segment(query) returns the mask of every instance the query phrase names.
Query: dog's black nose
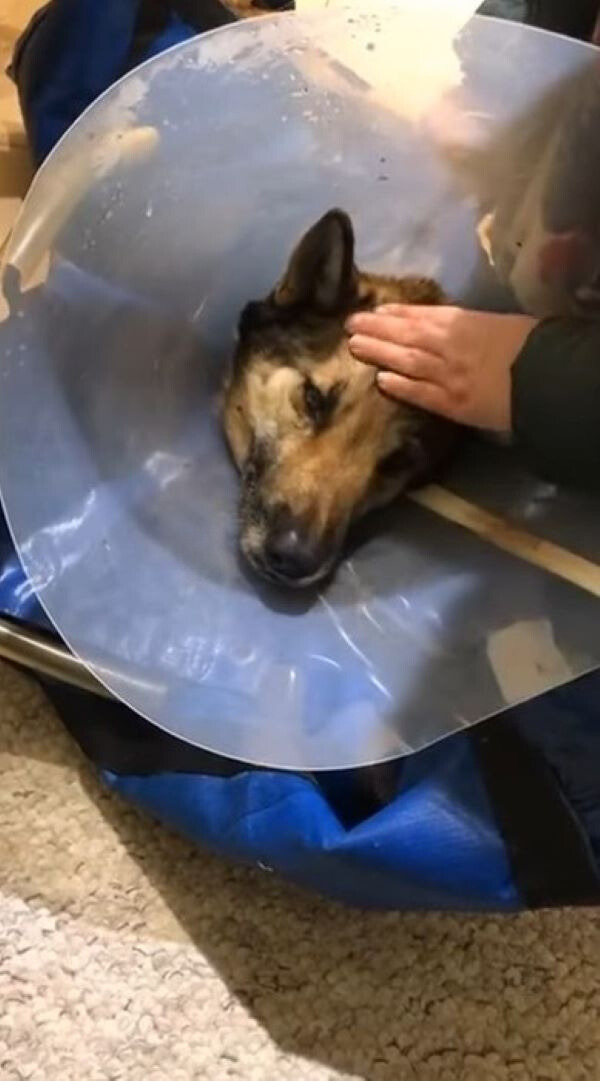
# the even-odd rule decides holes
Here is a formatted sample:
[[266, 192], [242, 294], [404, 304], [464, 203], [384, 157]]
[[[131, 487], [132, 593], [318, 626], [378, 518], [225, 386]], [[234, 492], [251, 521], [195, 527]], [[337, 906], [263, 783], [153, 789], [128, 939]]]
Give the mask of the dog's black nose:
[[278, 579], [282, 579], [292, 582], [300, 582], [304, 580], [313, 578], [320, 571], [322, 563], [322, 553], [319, 546], [311, 539], [295, 528], [287, 528], [272, 532], [267, 539], [264, 549], [264, 558], [267, 570]]

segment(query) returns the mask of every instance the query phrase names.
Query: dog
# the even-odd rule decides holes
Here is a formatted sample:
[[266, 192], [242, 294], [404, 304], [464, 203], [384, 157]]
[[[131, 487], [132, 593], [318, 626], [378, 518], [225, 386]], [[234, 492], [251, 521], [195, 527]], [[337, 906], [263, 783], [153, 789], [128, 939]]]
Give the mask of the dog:
[[440, 287], [431, 279], [415, 277], [393, 278], [358, 272], [354, 259], [355, 238], [351, 218], [340, 209], [332, 209], [307, 231], [293, 252], [282, 278], [266, 298], [246, 304], [239, 320], [237, 342], [225, 388], [222, 417], [226, 439], [241, 478], [239, 537], [242, 554], [259, 577], [283, 586], [300, 588], [314, 585], [330, 575], [341, 558], [350, 526], [362, 515], [395, 499], [410, 488], [425, 483], [448, 459], [458, 441], [458, 425], [386, 397], [377, 388], [375, 370], [350, 354], [344, 325], [351, 312], [372, 310], [382, 303], [440, 304], [446, 299]]

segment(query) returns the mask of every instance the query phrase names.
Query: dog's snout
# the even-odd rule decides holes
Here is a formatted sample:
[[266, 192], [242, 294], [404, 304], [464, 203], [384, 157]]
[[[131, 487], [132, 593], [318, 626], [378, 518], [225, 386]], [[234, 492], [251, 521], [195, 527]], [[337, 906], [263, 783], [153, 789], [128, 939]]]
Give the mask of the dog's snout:
[[320, 571], [322, 560], [321, 546], [316, 543], [299, 527], [287, 526], [282, 529], [273, 530], [267, 538], [264, 550], [264, 557], [269, 571], [278, 578], [293, 582], [299, 582], [313, 577]]

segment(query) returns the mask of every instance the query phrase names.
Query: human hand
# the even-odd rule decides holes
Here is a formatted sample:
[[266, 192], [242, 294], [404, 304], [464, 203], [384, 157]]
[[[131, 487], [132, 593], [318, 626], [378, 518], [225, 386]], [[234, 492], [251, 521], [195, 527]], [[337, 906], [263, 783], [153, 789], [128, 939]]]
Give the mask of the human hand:
[[371, 313], [357, 313], [348, 320], [349, 348], [356, 358], [382, 368], [376, 379], [380, 388], [386, 394], [465, 425], [503, 432], [511, 431], [511, 368], [538, 320], [528, 316], [483, 313], [447, 306], [428, 306], [386, 305]]

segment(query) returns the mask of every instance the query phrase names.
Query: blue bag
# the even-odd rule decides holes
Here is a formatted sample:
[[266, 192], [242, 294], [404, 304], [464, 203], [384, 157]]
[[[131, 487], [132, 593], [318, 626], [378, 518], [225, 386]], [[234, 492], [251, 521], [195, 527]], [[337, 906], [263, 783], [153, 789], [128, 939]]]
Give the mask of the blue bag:
[[[279, 872], [295, 882], [355, 905], [401, 909], [514, 910], [526, 907], [596, 903], [600, 896], [600, 673], [411, 756], [385, 770], [386, 797], [376, 797], [362, 770], [306, 776], [258, 769], [221, 759], [167, 735], [119, 704], [43, 679], [44, 685], [69, 731], [101, 772], [108, 785], [189, 838], [234, 859]], [[12, 68], [35, 161], [39, 164], [70, 124], [109, 85], [135, 64], [196, 33], [235, 18], [215, 0], [52, 0], [33, 20], [17, 47]], [[52, 632], [13, 550], [6, 526], [0, 519], [0, 612]]]

